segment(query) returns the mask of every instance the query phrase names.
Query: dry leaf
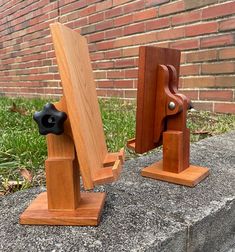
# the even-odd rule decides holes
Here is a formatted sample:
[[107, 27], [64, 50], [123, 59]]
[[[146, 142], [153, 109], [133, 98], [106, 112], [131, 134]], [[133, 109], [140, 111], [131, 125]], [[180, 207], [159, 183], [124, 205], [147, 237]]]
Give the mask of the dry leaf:
[[27, 113], [27, 111], [26, 110], [22, 108], [18, 108], [14, 102], [13, 102], [12, 106], [9, 110], [12, 112], [14, 112], [18, 113], [22, 115], [26, 115]]
[[30, 172], [25, 168], [21, 168], [20, 171], [21, 176], [25, 179], [30, 182], [32, 181], [32, 176], [31, 172]]

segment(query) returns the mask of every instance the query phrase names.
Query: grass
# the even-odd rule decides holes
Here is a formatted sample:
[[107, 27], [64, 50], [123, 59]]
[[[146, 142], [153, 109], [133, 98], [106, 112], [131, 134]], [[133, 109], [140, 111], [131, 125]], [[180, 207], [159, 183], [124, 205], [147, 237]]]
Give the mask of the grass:
[[[37, 185], [45, 184], [44, 167], [44, 161], [47, 155], [45, 137], [39, 135], [37, 126], [32, 117], [34, 112], [40, 110], [49, 101], [40, 99], [14, 99], [2, 97], [0, 99], [0, 166], [0, 194], [4, 194]], [[100, 105], [106, 140], [109, 151], [116, 151], [125, 145], [127, 140], [134, 137], [135, 133], [135, 103], [114, 99], [109, 100], [100, 100]], [[193, 142], [209, 136], [224, 133], [235, 128], [235, 115], [217, 114], [206, 112], [190, 112], [188, 114], [188, 126], [191, 130], [191, 141]], [[135, 154], [127, 151], [127, 158], [135, 156]]]

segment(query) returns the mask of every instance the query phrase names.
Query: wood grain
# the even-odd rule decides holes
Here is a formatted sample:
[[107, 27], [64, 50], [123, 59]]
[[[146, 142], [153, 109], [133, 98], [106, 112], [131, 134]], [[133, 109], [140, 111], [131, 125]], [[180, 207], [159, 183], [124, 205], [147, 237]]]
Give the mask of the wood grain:
[[171, 49], [154, 47], [152, 46], [146, 46], [144, 47], [140, 47], [139, 56], [138, 86], [137, 95], [137, 101], [136, 124], [136, 137], [135, 149], [137, 153], [143, 153], [148, 151], [162, 144], [161, 142], [157, 143], [154, 140], [154, 127], [156, 110], [159, 108], [156, 108], [156, 93], [157, 91], [156, 86], [158, 85], [157, 80], [157, 70], [159, 65], [173, 65], [177, 72], [177, 80], [179, 77], [180, 51]]
[[112, 159], [113, 165], [117, 159], [120, 159], [120, 153], [111, 156], [110, 158], [107, 150], [101, 117], [99, 107], [94, 79], [90, 61], [88, 47], [86, 39], [78, 33], [58, 23], [55, 23], [50, 25], [54, 47], [56, 55], [59, 71], [61, 77], [64, 97], [66, 101], [66, 105], [77, 156], [79, 161], [80, 171], [85, 189], [92, 189], [97, 179], [97, 174], [99, 174], [99, 179], [103, 178], [103, 183], [107, 177], [107, 182], [111, 180], [114, 181], [115, 177], [112, 173], [112, 167], [109, 167], [110, 171], [107, 169], [103, 169], [104, 165]]
[[179, 173], [177, 173], [166, 171], [163, 170], [163, 163], [164, 162], [160, 161], [155, 163], [150, 166], [145, 168], [141, 171], [141, 175], [145, 177], [151, 178], [168, 182], [187, 186], [192, 187], [193, 187], [209, 175], [209, 171], [208, 168], [197, 166], [191, 165], [186, 169], [183, 171]]
[[65, 211], [54, 211], [48, 210], [47, 205], [48, 205], [47, 198], [47, 193], [45, 192], [39, 195], [31, 204], [20, 217], [20, 224], [37, 225], [63, 225], [96, 226], [99, 224], [100, 218], [104, 204], [105, 200], [105, 193], [87, 193], [81, 192], [81, 199], [79, 205], [75, 210]]

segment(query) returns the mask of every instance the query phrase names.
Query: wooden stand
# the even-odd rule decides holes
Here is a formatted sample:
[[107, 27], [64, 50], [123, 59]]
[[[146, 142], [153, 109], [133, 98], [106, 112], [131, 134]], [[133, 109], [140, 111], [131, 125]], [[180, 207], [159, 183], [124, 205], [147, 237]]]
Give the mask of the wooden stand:
[[176, 50], [152, 47], [140, 47], [140, 53], [139, 80], [138, 84], [137, 103], [136, 138], [128, 141], [128, 147], [135, 150], [138, 153], [143, 153], [163, 144], [163, 160], [143, 169], [140, 175], [156, 179], [163, 180], [169, 182], [193, 187], [209, 174], [208, 168], [193, 166], [189, 164], [189, 154], [190, 134], [189, 130], [186, 126], [186, 115], [190, 102], [184, 95], [178, 93], [178, 87], [180, 52]]
[[118, 178], [124, 158], [124, 153], [123, 149], [116, 153], [108, 153], [104, 135], [95, 85], [92, 74], [92, 69], [90, 64], [88, 47], [85, 38], [59, 23], [51, 24], [51, 31], [63, 88], [63, 96], [61, 100], [55, 104], [56, 109], [67, 113], [67, 119], [64, 124], [64, 133], [60, 135], [49, 134], [47, 137], [48, 157], [45, 163], [47, 192], [39, 195], [24, 212], [20, 217], [20, 224], [47, 225], [98, 225], [105, 200], [105, 193], [84, 192], [80, 192], [80, 174], [83, 181], [83, 187], [86, 189], [93, 189], [95, 185], [112, 182]]

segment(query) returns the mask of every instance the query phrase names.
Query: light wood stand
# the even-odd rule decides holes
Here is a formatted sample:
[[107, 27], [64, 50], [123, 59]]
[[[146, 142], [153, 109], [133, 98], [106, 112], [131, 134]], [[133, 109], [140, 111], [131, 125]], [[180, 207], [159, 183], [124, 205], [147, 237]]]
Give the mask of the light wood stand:
[[139, 153], [143, 153], [163, 144], [163, 160], [155, 163], [145, 168], [141, 172], [142, 176], [192, 187], [209, 175], [208, 168], [198, 166], [190, 165], [189, 161], [190, 151], [190, 134], [189, 130], [186, 126], [186, 115], [190, 102], [188, 98], [182, 94], [178, 94], [179, 63], [180, 65], [180, 52], [176, 50], [163, 48], [149, 47], [140, 47], [140, 60], [137, 99], [136, 130], [136, 138], [128, 141], [128, 147]]
[[[86, 40], [81, 35], [58, 23], [51, 24], [51, 31], [63, 89], [63, 96], [60, 101], [54, 105], [56, 110], [62, 111], [67, 115], [67, 119], [64, 123], [64, 131], [61, 135], [47, 134], [48, 159], [45, 162], [47, 192], [41, 193], [20, 216], [20, 224], [47, 225], [98, 225], [105, 200], [105, 193], [96, 192], [80, 192], [80, 175], [82, 179], [84, 189], [91, 190], [95, 185], [113, 182], [119, 177], [124, 159], [124, 150], [122, 149], [116, 153], [108, 153], [103, 128], [92, 70], [90, 61], [88, 48]], [[50, 132], [50, 122], [43, 123], [51, 116], [43, 112], [37, 118], [39, 125], [45, 126], [45, 130]]]

